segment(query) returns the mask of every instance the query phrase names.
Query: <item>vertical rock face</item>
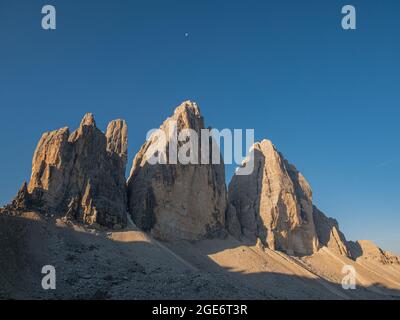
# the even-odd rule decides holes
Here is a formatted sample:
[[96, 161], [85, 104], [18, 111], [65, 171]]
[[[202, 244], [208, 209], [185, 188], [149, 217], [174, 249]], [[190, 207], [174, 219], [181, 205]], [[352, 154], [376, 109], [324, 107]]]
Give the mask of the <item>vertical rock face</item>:
[[107, 128], [106, 134], [107, 142], [107, 151], [113, 155], [116, 156], [118, 161], [122, 161], [121, 165], [126, 166], [127, 158], [128, 135], [128, 131], [127, 126], [124, 120], [115, 120], [110, 122]]
[[289, 164], [267, 139], [253, 146], [250, 156], [245, 160], [244, 165], [253, 157], [254, 161], [254, 169], [251, 175], [235, 175], [229, 186], [229, 207], [227, 215], [233, 222], [235, 211], [241, 227], [241, 231], [244, 237], [254, 242], [258, 238], [271, 249], [284, 251], [290, 254], [307, 255], [316, 252], [319, 246], [313, 218], [312, 191], [306, 180], [296, 169], [293, 165]]
[[[225, 172], [223, 163], [218, 150], [218, 156], [221, 160], [221, 164], [182, 164], [177, 160], [177, 164], [173, 164], [168, 152], [171, 141], [169, 137], [165, 147], [166, 152], [164, 164], [150, 164], [146, 152], [152, 148], [157, 147], [162, 142], [153, 134], [148, 141], [144, 144], [135, 158], [128, 182], [128, 197], [129, 211], [136, 225], [146, 231], [151, 231], [154, 236], [160, 239], [184, 239], [193, 240], [211, 237], [223, 229], [225, 222], [226, 198]], [[188, 101], [177, 107], [173, 115], [161, 125], [160, 129], [168, 138], [171, 125], [176, 124], [176, 133], [178, 137], [184, 130], [191, 129], [198, 133], [197, 147], [201, 145], [201, 137], [200, 130], [204, 128], [204, 122], [199, 109], [195, 103]], [[183, 144], [179, 142], [178, 153]]]
[[28, 188], [32, 204], [41, 209], [63, 214], [67, 213], [68, 216], [90, 224], [96, 223], [109, 227], [122, 226], [126, 225], [126, 195], [125, 176], [127, 145], [127, 127], [125, 122], [121, 120], [113, 121], [109, 124], [106, 135], [97, 128], [92, 114], [86, 114], [77, 130], [70, 135], [68, 127], [43, 134], [33, 158], [31, 179]]
[[320, 244], [327, 247], [331, 250], [336, 253], [344, 256], [351, 257], [351, 253], [347, 247], [347, 242], [345, 237], [343, 233], [339, 229], [338, 223], [335, 219], [326, 217], [323, 213], [314, 206], [313, 213], [314, 221], [316, 228], [316, 230]]
[[230, 203], [228, 203], [227, 207], [225, 220], [226, 226], [227, 231], [237, 239], [241, 239], [242, 233], [241, 225], [238, 216], [235, 206], [234, 206]]
[[0, 208], [0, 214], [6, 213], [11, 214], [17, 214], [31, 207], [32, 205], [31, 197], [28, 191], [27, 183], [25, 181], [17, 193], [17, 194], [11, 202], [3, 207], [4, 208]]

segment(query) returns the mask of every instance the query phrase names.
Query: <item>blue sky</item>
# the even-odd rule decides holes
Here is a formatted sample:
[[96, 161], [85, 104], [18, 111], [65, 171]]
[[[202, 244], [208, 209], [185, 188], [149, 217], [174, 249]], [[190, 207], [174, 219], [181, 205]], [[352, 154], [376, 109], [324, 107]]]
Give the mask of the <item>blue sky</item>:
[[[366, 0], [240, 1], [191, 0], [113, 1], [40, 1], [0, 0], [0, 64], [1, 156], [0, 203], [4, 204], [12, 198], [23, 180], [29, 178], [32, 155], [42, 132], [65, 126], [75, 129], [85, 112], [94, 112], [99, 128], [104, 129], [109, 119], [124, 118], [129, 124], [130, 160], [144, 141], [146, 132], [160, 124], [180, 102], [190, 99], [198, 103], [208, 125], [218, 128], [254, 128], [257, 140], [270, 138], [288, 160], [296, 165], [312, 185], [315, 203], [325, 213], [338, 219], [342, 229], [350, 239], [370, 239], [387, 249], [400, 253], [400, 169], [399, 129], [400, 107], [400, 2], [395, 0], [370, 1]], [[41, 30], [41, 7], [50, 3], [57, 8], [57, 31]], [[357, 31], [344, 31], [341, 27], [341, 8], [346, 4], [355, 5], [357, 12]], [[226, 173], [233, 174], [230, 166]]]

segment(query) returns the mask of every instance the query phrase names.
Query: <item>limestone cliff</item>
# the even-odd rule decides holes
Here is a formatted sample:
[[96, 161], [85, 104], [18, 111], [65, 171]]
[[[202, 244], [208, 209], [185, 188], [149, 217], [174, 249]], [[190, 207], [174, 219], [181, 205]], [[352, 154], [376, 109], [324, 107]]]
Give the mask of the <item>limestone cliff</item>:
[[29, 195], [30, 205], [42, 211], [51, 212], [57, 215], [64, 215], [91, 224], [96, 223], [109, 227], [120, 227], [126, 224], [127, 205], [126, 198], [125, 176], [127, 145], [127, 126], [123, 120], [113, 121], [109, 124], [106, 135], [97, 128], [92, 114], [86, 114], [77, 130], [70, 134], [69, 129], [65, 128], [50, 132], [44, 133], [39, 142], [33, 157], [31, 178], [27, 190]]
[[[224, 165], [221, 158], [219, 164], [202, 164], [199, 158], [197, 163], [191, 162], [183, 165], [178, 159], [173, 160], [170, 156], [169, 150], [173, 139], [188, 130], [193, 130], [198, 136], [194, 139], [188, 137], [192, 142], [198, 156], [201, 144], [201, 131], [204, 127], [204, 121], [199, 108], [194, 102], [186, 101], [177, 108], [172, 116], [167, 119], [161, 126], [159, 132], [164, 133], [168, 141], [163, 145], [159, 135], [154, 134], [144, 144], [134, 159], [130, 176], [128, 180], [128, 195], [129, 211], [135, 223], [143, 230], [150, 231], [156, 237], [160, 239], [182, 239], [195, 240], [215, 236], [224, 229], [226, 204], [227, 195], [226, 190]], [[160, 161], [155, 164], [149, 164], [147, 152], [156, 146]], [[185, 140], [179, 142], [174, 150], [176, 154], [182, 151], [184, 145], [191, 142]], [[170, 129], [175, 126], [174, 135], [170, 135]], [[210, 145], [212, 140], [206, 140], [206, 144]], [[219, 150], [216, 156], [220, 158]], [[212, 154], [212, 146], [209, 150]]]
[[252, 241], [259, 239], [272, 250], [281, 250], [291, 254], [306, 255], [318, 251], [318, 241], [313, 218], [312, 191], [302, 174], [297, 171], [295, 167], [287, 162], [270, 141], [265, 140], [255, 143], [248, 158], [244, 162], [245, 167], [249, 161], [254, 160], [254, 169], [251, 175], [235, 175], [229, 186], [229, 205], [228, 216], [233, 217], [235, 211], [240, 224], [243, 237]]
[[314, 221], [316, 228], [317, 233], [320, 244], [327, 247], [334, 252], [344, 256], [351, 257], [351, 253], [347, 246], [347, 242], [344, 234], [340, 231], [338, 222], [335, 219], [326, 217], [319, 209], [314, 206], [313, 213]]

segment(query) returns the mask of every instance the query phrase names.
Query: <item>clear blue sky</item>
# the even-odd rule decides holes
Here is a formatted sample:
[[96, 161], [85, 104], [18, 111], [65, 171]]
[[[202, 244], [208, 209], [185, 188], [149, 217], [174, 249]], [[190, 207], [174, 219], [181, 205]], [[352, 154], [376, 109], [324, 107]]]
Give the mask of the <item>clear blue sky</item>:
[[[356, 0], [228, 1], [202, 0], [102, 1], [52, 0], [40, 1], [0, 0], [0, 58], [1, 158], [0, 201], [2, 205], [12, 198], [23, 180], [29, 178], [32, 155], [42, 132], [68, 126], [74, 130], [85, 112], [94, 112], [99, 128], [104, 129], [109, 120], [122, 117], [129, 122], [130, 160], [144, 141], [146, 132], [160, 124], [182, 100], [190, 99], [198, 102], [208, 125], [218, 128], [254, 128], [258, 140], [269, 137], [287, 158], [306, 176], [313, 188], [315, 202], [325, 213], [338, 219], [343, 230], [350, 239], [372, 239], [383, 247], [400, 253], [400, 150], [399, 146], [400, 90], [400, 2], [396, 0]], [[41, 6], [52, 3], [57, 8], [57, 31], [41, 30]], [[344, 31], [341, 27], [341, 7], [350, 3], [357, 8], [357, 31]], [[227, 168], [228, 175], [232, 175], [232, 168]]]

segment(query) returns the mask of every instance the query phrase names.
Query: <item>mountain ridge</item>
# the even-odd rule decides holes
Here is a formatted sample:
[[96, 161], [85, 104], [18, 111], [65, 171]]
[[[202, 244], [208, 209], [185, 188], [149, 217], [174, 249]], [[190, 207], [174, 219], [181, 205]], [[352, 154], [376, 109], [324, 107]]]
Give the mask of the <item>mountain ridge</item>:
[[[267, 268], [268, 272], [282, 272], [313, 279], [318, 283], [316, 291], [321, 290], [320, 285], [340, 298], [350, 296], [347, 291], [337, 294], [343, 265], [353, 265], [362, 270], [362, 285], [374, 287], [376, 277], [371, 269], [378, 268], [386, 276], [377, 278], [382, 285], [392, 290], [400, 271], [400, 258], [367, 241], [348, 241], [340, 230], [337, 220], [328, 217], [313, 204], [312, 189], [305, 178], [276, 148], [268, 139], [254, 144], [243, 166], [253, 159], [255, 164], [253, 173], [247, 176], [234, 175], [227, 189], [223, 159], [218, 149], [221, 164], [161, 164], [149, 165], [144, 153], [158, 143], [154, 137], [145, 142], [135, 157], [129, 178], [125, 178], [127, 155], [128, 128], [125, 121], [120, 119], [110, 122], [105, 133], [98, 129], [93, 115], [88, 113], [83, 118], [77, 130], [71, 133], [67, 127], [43, 134], [34, 153], [32, 164], [32, 174], [29, 183], [24, 183], [11, 203], [0, 210], [0, 216], [13, 228], [13, 222], [26, 224], [32, 217], [57, 233], [52, 224], [65, 228], [81, 229], [83, 233], [110, 233], [110, 240], [129, 238], [134, 227], [139, 238], [162, 248], [165, 254], [177, 257], [203, 271], [216, 268], [238, 268], [236, 258], [251, 272], [264, 272], [264, 264], [272, 263], [273, 267]], [[198, 133], [205, 128], [204, 119], [196, 103], [185, 100], [159, 128], [165, 132], [171, 120], [178, 123], [177, 134], [189, 128]], [[191, 254], [197, 250], [202, 259], [197, 259]], [[334, 270], [324, 265], [324, 261], [336, 266]], [[369, 298], [368, 294], [362, 293], [361, 298]], [[213, 246], [221, 247], [221, 251], [217, 251]], [[285, 296], [284, 292], [279, 291], [280, 297]], [[247, 258], [255, 263], [245, 262]], [[139, 241], [135, 237], [132, 243]]]

